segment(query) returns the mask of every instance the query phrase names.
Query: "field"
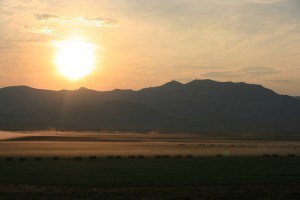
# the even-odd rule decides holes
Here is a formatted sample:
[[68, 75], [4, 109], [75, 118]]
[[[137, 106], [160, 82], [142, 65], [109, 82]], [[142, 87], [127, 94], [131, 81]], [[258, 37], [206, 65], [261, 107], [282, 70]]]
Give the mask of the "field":
[[[297, 139], [292, 141], [270, 140], [255, 140], [251, 138], [229, 138], [209, 137], [202, 135], [177, 134], [175, 138], [172, 134], [153, 134], [91, 133], [58, 133], [54, 132], [34, 133], [11, 133], [3, 132], [0, 144], [0, 199], [299, 199], [300, 179], [300, 144]], [[52, 160], [55, 155], [60, 160]]]

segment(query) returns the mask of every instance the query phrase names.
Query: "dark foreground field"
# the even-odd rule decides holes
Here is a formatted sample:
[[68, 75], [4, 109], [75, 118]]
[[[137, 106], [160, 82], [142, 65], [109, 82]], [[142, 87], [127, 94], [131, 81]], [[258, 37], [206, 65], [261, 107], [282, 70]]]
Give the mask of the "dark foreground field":
[[7, 161], [2, 158], [0, 162], [0, 199], [242, 199], [300, 199], [300, 157], [260, 157], [209, 157], [187, 158], [155, 158], [133, 159], [124, 158], [120, 159], [111, 159], [99, 158], [93, 161], [85, 158], [81, 161], [75, 161], [68, 157], [55, 162], [49, 158], [38, 161], [28, 157], [26, 161], [20, 161], [19, 158], [12, 161]]
[[[223, 137], [216, 135], [140, 133], [116, 133], [104, 132], [100, 133], [86, 132], [50, 132], [0, 132], [0, 199], [80, 199], [84, 200], [95, 199], [137, 199], [158, 200], [162, 199], [171, 200], [179, 199], [186, 200], [198, 199], [211, 200], [217, 199], [248, 200], [252, 199], [271, 200], [300, 200], [300, 142], [298, 134], [284, 135], [271, 134], [264, 137], [257, 135], [245, 135], [241, 137], [231, 136]], [[134, 158], [128, 155], [142, 156]], [[52, 160], [58, 155], [58, 160]], [[165, 158], [154, 158], [159, 156]], [[180, 156], [183, 158], [174, 158]], [[74, 160], [76, 156], [78, 161]]]

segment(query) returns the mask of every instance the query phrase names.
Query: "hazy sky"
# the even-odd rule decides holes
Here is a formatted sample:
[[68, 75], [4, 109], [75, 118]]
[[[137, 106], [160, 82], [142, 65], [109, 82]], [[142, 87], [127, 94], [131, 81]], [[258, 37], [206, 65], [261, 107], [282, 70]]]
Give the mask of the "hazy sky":
[[[174, 79], [183, 82], [187, 82], [194, 79], [212, 79], [222, 81], [246, 82], [262, 84], [280, 93], [295, 95], [300, 95], [300, 0], [294, 0], [75, 0], [0, 0], [0, 87], [11, 85], [28, 85], [34, 87], [52, 89], [75, 88], [82, 86], [99, 90], [108, 90], [116, 88], [127, 88], [138, 89], [143, 87], [159, 85]], [[56, 50], [53, 44], [53, 40], [65, 40], [71, 37], [78, 37], [97, 45], [97, 67], [94, 73], [78, 81], [71, 81], [58, 74], [56, 67], [53, 61]]]

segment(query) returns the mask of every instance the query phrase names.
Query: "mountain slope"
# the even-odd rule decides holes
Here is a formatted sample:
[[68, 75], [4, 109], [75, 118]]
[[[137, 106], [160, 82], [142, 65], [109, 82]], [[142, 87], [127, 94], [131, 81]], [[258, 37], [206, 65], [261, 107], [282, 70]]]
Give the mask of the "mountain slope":
[[10, 87], [0, 89], [0, 129], [38, 129], [55, 128], [83, 130], [134, 130], [138, 131], [147, 130], [180, 131], [241, 132], [300, 132], [300, 101], [292, 97], [278, 94], [262, 86], [244, 83], [218, 82], [210, 80], [196, 80], [185, 84], [173, 81], [157, 87], [146, 88], [138, 91], [126, 90], [117, 90], [102, 92], [87, 89], [54, 91], [33, 89], [25, 86]]
[[96, 105], [87, 105], [76, 107], [76, 109], [69, 109], [63, 110], [62, 114], [59, 119], [58, 123], [61, 128], [69, 129], [91, 130], [96, 129], [129, 130], [152, 130], [159, 129], [163, 124], [172, 119], [172, 117], [165, 114], [149, 106], [145, 105], [122, 100], [115, 100], [111, 101], [107, 101], [103, 103]]
[[154, 88], [149, 88], [138, 91], [139, 96], [131, 101], [137, 100], [151, 105], [159, 110], [189, 119], [190, 128], [194, 128], [200, 130], [214, 130], [243, 131], [247, 130], [252, 131], [290, 131], [299, 129], [299, 121], [300, 105], [294, 98], [287, 96], [279, 95], [274, 92], [259, 85], [255, 85], [242, 83], [234, 83], [228, 82], [224, 83], [207, 80], [196, 80], [183, 85], [166, 84], [162, 86]]

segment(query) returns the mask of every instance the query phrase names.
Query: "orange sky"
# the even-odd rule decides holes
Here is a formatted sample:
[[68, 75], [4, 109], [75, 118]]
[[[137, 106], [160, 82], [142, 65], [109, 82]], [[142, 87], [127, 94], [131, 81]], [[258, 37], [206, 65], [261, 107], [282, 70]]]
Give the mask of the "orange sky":
[[[109, 0], [6, 0], [0, 0], [0, 87], [11, 85], [28, 85], [34, 87], [59, 90], [78, 88], [82, 86], [99, 90], [109, 90], [117, 88], [124, 88], [138, 89], [144, 87], [159, 85], [174, 79], [183, 82], [187, 82], [194, 79], [211, 79], [223, 81], [245, 82], [262, 84], [280, 93], [295, 95], [300, 95], [300, 12], [300, 1], [296, 0], [166, 0]], [[84, 78], [75, 81], [69, 80], [57, 72], [54, 61], [57, 50], [53, 44], [53, 40], [60, 41], [66, 40], [72, 37], [78, 37], [97, 46], [95, 71]]]

